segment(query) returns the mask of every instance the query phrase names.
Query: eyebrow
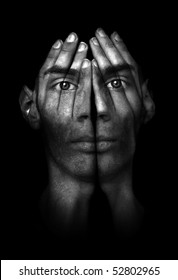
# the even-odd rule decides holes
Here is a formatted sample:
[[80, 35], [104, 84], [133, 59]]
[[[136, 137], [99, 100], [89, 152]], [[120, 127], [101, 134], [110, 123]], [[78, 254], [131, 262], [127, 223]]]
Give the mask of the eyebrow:
[[[103, 72], [104, 77], [108, 79], [113, 76], [113, 74], [123, 71], [128, 71], [135, 70], [134, 66], [126, 63], [123, 63], [116, 66], [109, 66], [104, 69]], [[67, 68], [61, 67], [57, 65], [55, 65], [51, 67], [44, 72], [44, 76], [50, 73], [51, 74], [61, 74], [70, 75], [74, 77], [78, 78], [80, 73], [78, 70], [70, 68], [69, 69]]]
[[132, 65], [130, 65], [126, 63], [121, 63], [123, 64], [120, 64], [116, 66], [109, 66], [104, 69], [103, 73], [104, 77], [108, 79], [109, 78], [113, 76], [113, 74], [117, 74], [118, 72], [127, 71], [135, 70], [135, 67]]
[[57, 65], [55, 65], [51, 67], [44, 72], [44, 76], [50, 73], [51, 74], [65, 74], [66, 76], [69, 75], [73, 76], [77, 78], [79, 77], [79, 71], [75, 69], [69, 68], [70, 69], [62, 67], [61, 67]]

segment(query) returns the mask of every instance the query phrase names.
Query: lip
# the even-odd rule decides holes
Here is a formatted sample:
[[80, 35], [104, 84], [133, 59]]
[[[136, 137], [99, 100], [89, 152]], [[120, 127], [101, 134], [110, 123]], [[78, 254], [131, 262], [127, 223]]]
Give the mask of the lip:
[[101, 140], [97, 141], [96, 147], [97, 145], [97, 152], [99, 153], [106, 152], [112, 149], [116, 144], [116, 139], [106, 138], [102, 138], [104, 139], [99, 139]]
[[91, 143], [89, 142], [95, 142], [95, 138], [90, 136], [82, 136], [84, 137], [75, 138], [77, 139], [71, 139], [73, 140], [70, 142], [74, 143], [87, 142]]
[[116, 139], [112, 137], [99, 136], [95, 138], [90, 136], [85, 136], [73, 140], [71, 141], [73, 146], [78, 149], [82, 151], [91, 153], [95, 152], [99, 152], [99, 153], [108, 151], [109, 150], [115, 145], [116, 141]]
[[96, 138], [97, 142], [112, 142], [116, 141], [116, 138], [103, 136], [99, 136]]
[[116, 141], [116, 138], [112, 137], [102, 136], [97, 136], [96, 138], [92, 136], [83, 136], [81, 137], [75, 138], [71, 140], [72, 143], [81, 142], [96, 142], [105, 141], [109, 141], [113, 142], [111, 141]]

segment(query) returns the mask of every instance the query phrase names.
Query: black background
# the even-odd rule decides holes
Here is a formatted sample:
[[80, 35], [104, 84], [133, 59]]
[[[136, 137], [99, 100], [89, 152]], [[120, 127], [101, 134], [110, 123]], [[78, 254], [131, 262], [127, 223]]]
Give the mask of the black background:
[[[69, 3], [63, 4], [45, 3], [43, 7], [34, 6], [27, 3], [4, 9], [4, 17], [2, 23], [3, 31], [1, 43], [3, 47], [1, 58], [4, 63], [3, 72], [1, 100], [2, 116], [1, 120], [2, 156], [2, 178], [1, 182], [2, 196], [2, 211], [3, 225], [1, 229], [3, 233], [2, 246], [2, 258], [13, 259], [53, 259], [74, 258], [97, 259], [177, 259], [178, 244], [177, 216], [178, 212], [177, 193], [177, 144], [176, 140], [177, 120], [177, 71], [175, 59], [176, 25], [174, 15], [174, 7], [161, 5], [157, 7], [145, 2], [140, 5], [131, 4], [122, 5], [118, 2], [110, 2], [96, 6], [88, 2], [76, 6]], [[136, 195], [145, 207], [147, 215], [145, 232], [131, 242], [135, 243], [132, 250], [128, 248], [131, 244], [119, 239], [114, 242], [109, 250], [105, 250], [108, 242], [107, 238], [101, 239], [101, 245], [97, 248], [96, 244], [88, 250], [87, 245], [79, 242], [74, 249], [65, 243], [49, 249], [48, 235], [41, 236], [41, 243], [38, 248], [38, 239], [34, 240], [35, 233], [33, 229], [33, 223], [35, 219], [35, 206], [47, 181], [47, 172], [44, 154], [39, 133], [32, 130], [26, 123], [21, 114], [18, 99], [22, 87], [25, 83], [32, 88], [37, 74], [52, 44], [59, 38], [64, 40], [71, 31], [77, 32], [80, 40], [87, 42], [92, 38], [97, 27], [101, 27], [109, 34], [116, 30], [121, 35], [129, 50], [138, 63], [142, 65], [145, 74], [150, 80], [150, 86], [153, 92], [156, 106], [156, 116], [142, 128], [138, 142], [135, 158], [134, 173], [134, 187]], [[84, 253], [79, 253], [82, 246]]]

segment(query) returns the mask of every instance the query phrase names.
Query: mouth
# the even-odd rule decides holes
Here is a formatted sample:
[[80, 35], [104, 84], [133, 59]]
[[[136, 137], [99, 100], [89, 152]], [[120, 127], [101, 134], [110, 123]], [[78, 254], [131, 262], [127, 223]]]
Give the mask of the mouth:
[[111, 149], [115, 146], [116, 142], [116, 140], [115, 138], [99, 136], [95, 138], [93, 137], [88, 136], [86, 137], [82, 137], [71, 141], [72, 144], [75, 149], [78, 149], [84, 152], [93, 153], [100, 153], [105, 152]]
[[106, 139], [104, 140], [105, 139], [97, 141], [96, 145], [97, 147], [97, 152], [100, 153], [106, 152], [112, 149], [116, 144], [116, 140], [114, 139]]

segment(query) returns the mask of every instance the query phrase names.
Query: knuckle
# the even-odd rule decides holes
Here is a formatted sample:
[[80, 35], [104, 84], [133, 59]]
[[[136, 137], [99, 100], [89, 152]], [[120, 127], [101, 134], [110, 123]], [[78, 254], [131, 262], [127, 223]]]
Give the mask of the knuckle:
[[111, 48], [114, 49], [115, 48], [111, 40], [107, 40], [105, 44], [106, 49], [107, 48]]
[[62, 48], [61, 52], [65, 52], [66, 53], [71, 52], [74, 48], [73, 44], [64, 44]]
[[127, 48], [124, 42], [122, 40], [118, 42], [118, 44], [122, 49], [123, 51], [128, 52]]
[[62, 49], [61, 54], [67, 54], [71, 52], [71, 50], [67, 48], [63, 48], [65, 49]]

